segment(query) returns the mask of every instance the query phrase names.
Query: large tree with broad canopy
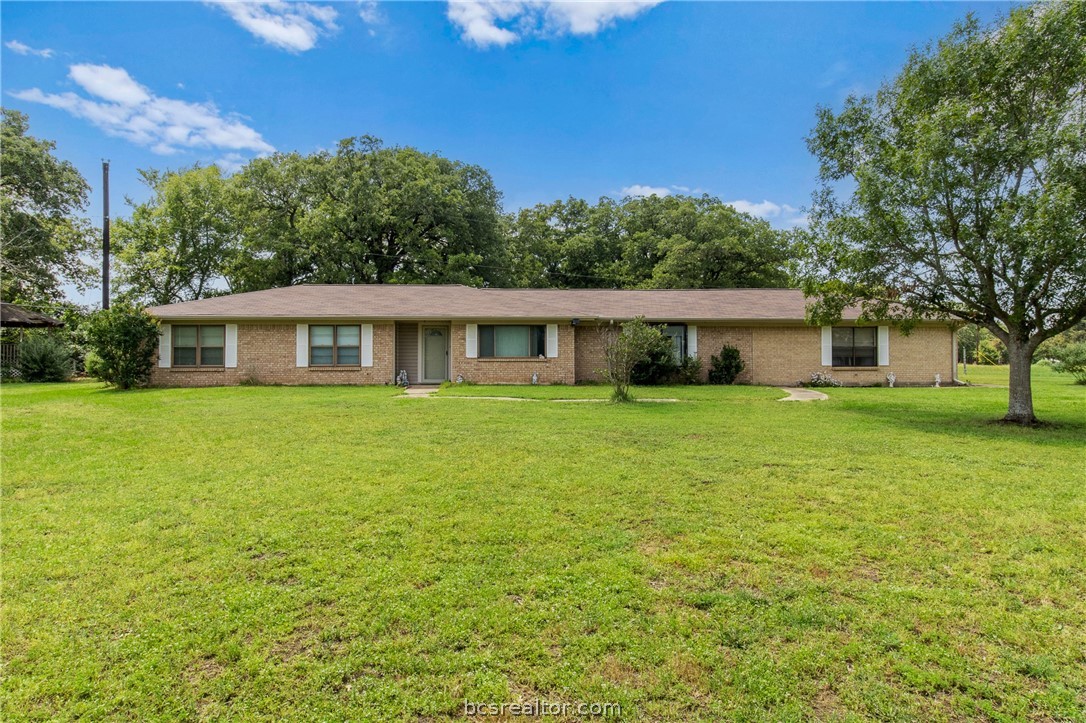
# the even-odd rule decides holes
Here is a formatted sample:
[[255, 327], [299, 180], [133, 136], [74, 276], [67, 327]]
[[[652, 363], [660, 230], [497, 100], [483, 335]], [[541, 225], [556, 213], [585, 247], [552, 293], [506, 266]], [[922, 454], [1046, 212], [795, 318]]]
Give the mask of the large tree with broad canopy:
[[1037, 345], [1086, 318], [1086, 3], [1037, 3], [1013, 10], [1000, 24], [984, 27], [970, 16], [938, 43], [914, 52], [899, 75], [871, 96], [849, 98], [838, 114], [822, 107], [808, 145], [821, 163], [821, 183], [814, 200], [802, 274], [812, 322], [835, 321], [847, 305], [858, 304], [866, 318], [892, 318], [909, 325], [926, 316], [962, 320], [987, 328], [1007, 346], [1010, 368], [1009, 422], [1035, 424], [1030, 369]]

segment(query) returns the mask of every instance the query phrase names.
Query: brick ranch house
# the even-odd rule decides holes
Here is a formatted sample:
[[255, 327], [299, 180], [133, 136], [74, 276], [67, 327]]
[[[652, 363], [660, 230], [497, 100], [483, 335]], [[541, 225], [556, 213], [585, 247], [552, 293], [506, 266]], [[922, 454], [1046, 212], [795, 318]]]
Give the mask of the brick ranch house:
[[816, 372], [827, 372], [848, 385], [883, 384], [891, 371], [902, 385], [933, 385], [937, 373], [947, 384], [954, 380], [956, 364], [955, 328], [944, 322], [922, 324], [905, 337], [891, 324], [874, 325], [857, 322], [855, 314], [833, 327], [811, 327], [804, 322], [805, 300], [801, 291], [791, 289], [632, 290], [484, 289], [455, 285], [301, 285], [153, 307], [147, 311], [161, 322], [159, 357], [150, 382], [156, 386], [212, 386], [251, 382], [286, 384], [392, 384], [402, 369], [412, 384], [435, 383], [458, 378], [477, 383], [562, 383], [596, 380], [603, 363], [603, 340], [599, 326], [640, 316], [666, 326], [677, 356], [700, 357], [705, 376], [710, 358], [726, 344], [738, 347], [746, 366], [738, 382], [769, 385], [792, 385]]

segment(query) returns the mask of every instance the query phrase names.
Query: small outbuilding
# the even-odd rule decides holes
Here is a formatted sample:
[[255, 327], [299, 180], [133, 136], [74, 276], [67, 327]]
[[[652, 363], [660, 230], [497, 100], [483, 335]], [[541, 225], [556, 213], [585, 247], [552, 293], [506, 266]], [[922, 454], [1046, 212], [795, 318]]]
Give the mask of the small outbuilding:
[[4, 328], [48, 328], [63, 327], [63, 322], [47, 315], [7, 302], [0, 302], [0, 325]]
[[64, 326], [63, 322], [47, 315], [7, 302], [0, 302], [0, 330], [6, 332], [11, 329], [20, 329], [17, 337], [4, 332], [3, 340], [0, 344], [0, 375], [7, 377], [18, 376], [19, 362], [19, 349], [23, 336], [23, 330], [30, 329], [40, 329], [59, 328]]

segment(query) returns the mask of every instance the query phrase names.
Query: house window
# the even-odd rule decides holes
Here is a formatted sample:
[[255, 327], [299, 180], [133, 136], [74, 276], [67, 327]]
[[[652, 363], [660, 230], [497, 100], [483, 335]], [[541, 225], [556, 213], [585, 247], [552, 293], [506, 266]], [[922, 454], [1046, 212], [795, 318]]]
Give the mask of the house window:
[[224, 366], [225, 326], [221, 325], [172, 325], [172, 366]]
[[876, 367], [878, 358], [877, 349], [877, 327], [833, 327], [832, 332], [832, 365], [836, 367]]
[[686, 351], [686, 324], [666, 324], [661, 329], [662, 333], [671, 340], [672, 346], [672, 353], [673, 359], [676, 364], [682, 364]]
[[478, 329], [479, 341], [478, 357], [491, 358], [535, 357], [544, 355], [546, 348], [546, 325], [480, 325]]
[[360, 325], [309, 325], [309, 334], [310, 366], [360, 366]]

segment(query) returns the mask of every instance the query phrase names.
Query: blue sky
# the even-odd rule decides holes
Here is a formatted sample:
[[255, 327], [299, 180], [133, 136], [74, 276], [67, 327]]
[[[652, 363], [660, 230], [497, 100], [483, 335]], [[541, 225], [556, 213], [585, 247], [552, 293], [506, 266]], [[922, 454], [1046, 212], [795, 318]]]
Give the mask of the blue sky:
[[331, 148], [346, 135], [374, 134], [389, 144], [410, 145], [481, 165], [491, 172], [509, 210], [572, 195], [592, 199], [629, 192], [708, 192], [784, 227], [800, 222], [818, 170], [803, 144], [818, 104], [838, 106], [850, 91], [871, 92], [902, 65], [910, 48], [938, 37], [969, 11], [988, 21], [1010, 9], [1005, 3], [830, 3], [592, 2], [327, 3], [306, 3], [4, 2], [1, 10], [3, 104], [30, 114], [32, 134], [57, 141], [57, 154], [72, 161], [96, 189], [88, 215], [99, 218], [100, 160], [111, 158], [114, 217], [127, 214], [121, 198], [146, 199], [135, 170], [218, 162], [228, 169], [264, 152]]

